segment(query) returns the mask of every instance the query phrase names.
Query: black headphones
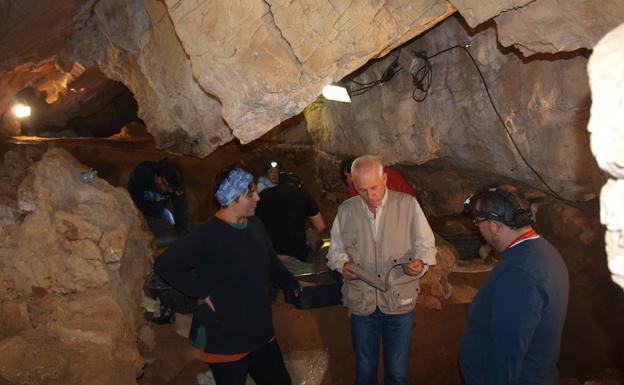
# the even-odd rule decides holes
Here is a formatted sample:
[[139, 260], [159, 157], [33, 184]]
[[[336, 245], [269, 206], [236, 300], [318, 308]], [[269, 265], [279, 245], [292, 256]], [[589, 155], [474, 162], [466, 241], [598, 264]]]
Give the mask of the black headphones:
[[[519, 228], [535, 223], [534, 215], [530, 208], [526, 209], [522, 208], [518, 197], [514, 194], [506, 190], [499, 188], [492, 188], [469, 196], [464, 203], [465, 206], [474, 217], [496, 220], [512, 228]], [[513, 213], [498, 213], [494, 211], [480, 211], [476, 209], [477, 202], [487, 197], [492, 197], [493, 195], [503, 198], [505, 202], [509, 203], [513, 209]]]

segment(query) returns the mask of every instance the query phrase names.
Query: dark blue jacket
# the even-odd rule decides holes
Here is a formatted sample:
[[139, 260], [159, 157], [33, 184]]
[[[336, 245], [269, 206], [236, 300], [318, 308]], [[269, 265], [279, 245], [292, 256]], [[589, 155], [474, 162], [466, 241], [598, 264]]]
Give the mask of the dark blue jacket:
[[159, 162], [149, 161], [145, 161], [138, 164], [133, 171], [128, 182], [128, 190], [137, 208], [146, 216], [159, 219], [163, 219], [163, 211], [170, 204], [172, 205], [176, 230], [178, 234], [182, 235], [188, 232], [187, 206], [186, 193], [179, 195], [160, 192], [157, 188], [154, 182], [154, 178]]
[[460, 366], [466, 385], [552, 385], [560, 383], [556, 365], [559, 355], [562, 331], [568, 303], [569, 285], [568, 271], [559, 253], [547, 240], [541, 238], [526, 240], [503, 252], [501, 260], [480, 290], [470, 307], [468, 324], [464, 334], [459, 354]]

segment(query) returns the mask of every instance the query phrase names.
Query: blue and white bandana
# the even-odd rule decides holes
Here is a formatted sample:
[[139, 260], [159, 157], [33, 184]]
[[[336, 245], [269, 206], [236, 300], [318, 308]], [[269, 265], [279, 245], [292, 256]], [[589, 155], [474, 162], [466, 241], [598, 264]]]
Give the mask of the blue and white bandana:
[[225, 180], [220, 185], [215, 194], [216, 199], [222, 207], [226, 207], [236, 200], [249, 186], [253, 179], [252, 175], [241, 169], [237, 168], [230, 171], [230, 172]]

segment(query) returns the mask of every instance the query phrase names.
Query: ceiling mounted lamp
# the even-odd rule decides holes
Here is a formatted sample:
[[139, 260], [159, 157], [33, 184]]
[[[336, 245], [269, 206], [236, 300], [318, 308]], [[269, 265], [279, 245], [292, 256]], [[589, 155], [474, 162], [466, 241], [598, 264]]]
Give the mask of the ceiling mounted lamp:
[[13, 114], [18, 118], [25, 118], [30, 116], [31, 114], [31, 107], [27, 105], [19, 103], [15, 103], [12, 109]]
[[350, 103], [351, 99], [349, 95], [348, 90], [344, 87], [336, 85], [328, 85], [322, 89], [322, 94], [325, 99], [330, 100], [348, 103]]

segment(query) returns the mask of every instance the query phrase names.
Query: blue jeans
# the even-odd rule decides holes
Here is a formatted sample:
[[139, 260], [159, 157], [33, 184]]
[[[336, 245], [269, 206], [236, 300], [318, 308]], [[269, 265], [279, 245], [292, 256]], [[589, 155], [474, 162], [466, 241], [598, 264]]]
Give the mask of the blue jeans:
[[384, 385], [407, 385], [410, 349], [413, 326], [413, 311], [406, 314], [396, 315], [383, 314], [377, 307], [374, 313], [367, 316], [351, 315], [352, 337], [353, 345], [356, 357], [356, 385], [377, 385], [377, 373], [380, 343], [383, 339], [384, 377]]

